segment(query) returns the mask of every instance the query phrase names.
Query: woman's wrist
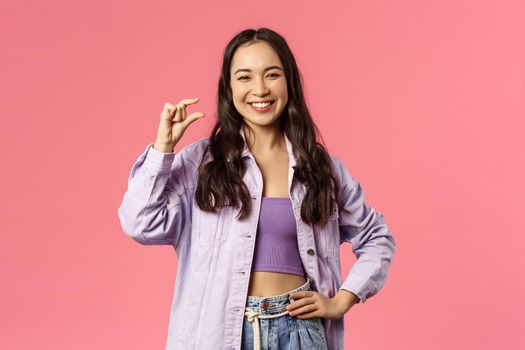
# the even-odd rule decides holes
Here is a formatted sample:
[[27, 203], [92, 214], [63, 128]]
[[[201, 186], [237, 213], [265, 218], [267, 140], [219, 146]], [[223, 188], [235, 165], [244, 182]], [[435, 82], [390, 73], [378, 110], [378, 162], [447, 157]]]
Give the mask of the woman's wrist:
[[340, 307], [343, 312], [343, 314], [347, 312], [353, 305], [359, 303], [360, 299], [357, 295], [347, 290], [343, 289], [342, 289], [333, 297], [337, 300]]
[[153, 148], [163, 153], [173, 153], [174, 151], [174, 146], [163, 144], [161, 144], [156, 142], [153, 144]]

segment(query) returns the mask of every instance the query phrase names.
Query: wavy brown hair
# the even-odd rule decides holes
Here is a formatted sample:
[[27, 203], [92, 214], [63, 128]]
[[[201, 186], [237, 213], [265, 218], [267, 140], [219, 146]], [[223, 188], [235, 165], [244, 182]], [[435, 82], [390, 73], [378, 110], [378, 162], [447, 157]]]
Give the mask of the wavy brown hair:
[[281, 131], [285, 133], [298, 154], [297, 164], [295, 168], [294, 178], [304, 184], [307, 190], [301, 208], [301, 216], [304, 223], [325, 225], [335, 205], [333, 195], [338, 191], [336, 182], [331, 172], [330, 157], [322, 144], [317, 141], [318, 129], [312, 119], [305, 102], [300, 74], [294, 57], [285, 39], [274, 31], [264, 27], [257, 30], [249, 29], [241, 31], [229, 42], [224, 51], [222, 67], [218, 88], [218, 99], [217, 120], [212, 129], [209, 138], [209, 143], [203, 157], [208, 157], [211, 161], [200, 163], [198, 175], [198, 183], [195, 195], [196, 203], [203, 211], [216, 211], [226, 205], [242, 206], [238, 216], [238, 220], [243, 220], [249, 215], [251, 208], [251, 196], [243, 178], [246, 169], [241, 154], [244, 147], [244, 141], [238, 130], [245, 124], [242, 116], [234, 106], [230, 82], [231, 61], [236, 50], [239, 46], [262, 40], [270, 44], [282, 61], [288, 88], [288, 102], [279, 119]]

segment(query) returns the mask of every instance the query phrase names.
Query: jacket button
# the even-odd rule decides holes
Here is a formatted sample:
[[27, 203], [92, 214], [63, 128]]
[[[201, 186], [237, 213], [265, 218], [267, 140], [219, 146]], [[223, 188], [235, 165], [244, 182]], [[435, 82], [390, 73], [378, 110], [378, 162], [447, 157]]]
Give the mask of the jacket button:
[[307, 250], [307, 254], [312, 255], [316, 254], [315, 253], [314, 250], [310, 248], [310, 249]]

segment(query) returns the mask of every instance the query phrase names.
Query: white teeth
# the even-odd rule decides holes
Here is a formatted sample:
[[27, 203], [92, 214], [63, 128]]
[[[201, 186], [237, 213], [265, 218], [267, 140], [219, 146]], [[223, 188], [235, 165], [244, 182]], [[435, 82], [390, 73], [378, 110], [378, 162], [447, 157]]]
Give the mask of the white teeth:
[[272, 103], [270, 102], [266, 102], [268, 103], [252, 103], [253, 106], [257, 108], [263, 108], [268, 106]]

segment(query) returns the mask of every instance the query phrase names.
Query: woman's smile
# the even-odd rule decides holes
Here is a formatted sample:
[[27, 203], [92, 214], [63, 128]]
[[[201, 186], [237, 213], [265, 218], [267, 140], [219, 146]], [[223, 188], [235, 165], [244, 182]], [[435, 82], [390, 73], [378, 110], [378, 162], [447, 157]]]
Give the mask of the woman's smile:
[[249, 103], [249, 104], [252, 108], [254, 110], [258, 112], [262, 112], [263, 113], [268, 111], [273, 108], [275, 101], [271, 101], [270, 103]]

